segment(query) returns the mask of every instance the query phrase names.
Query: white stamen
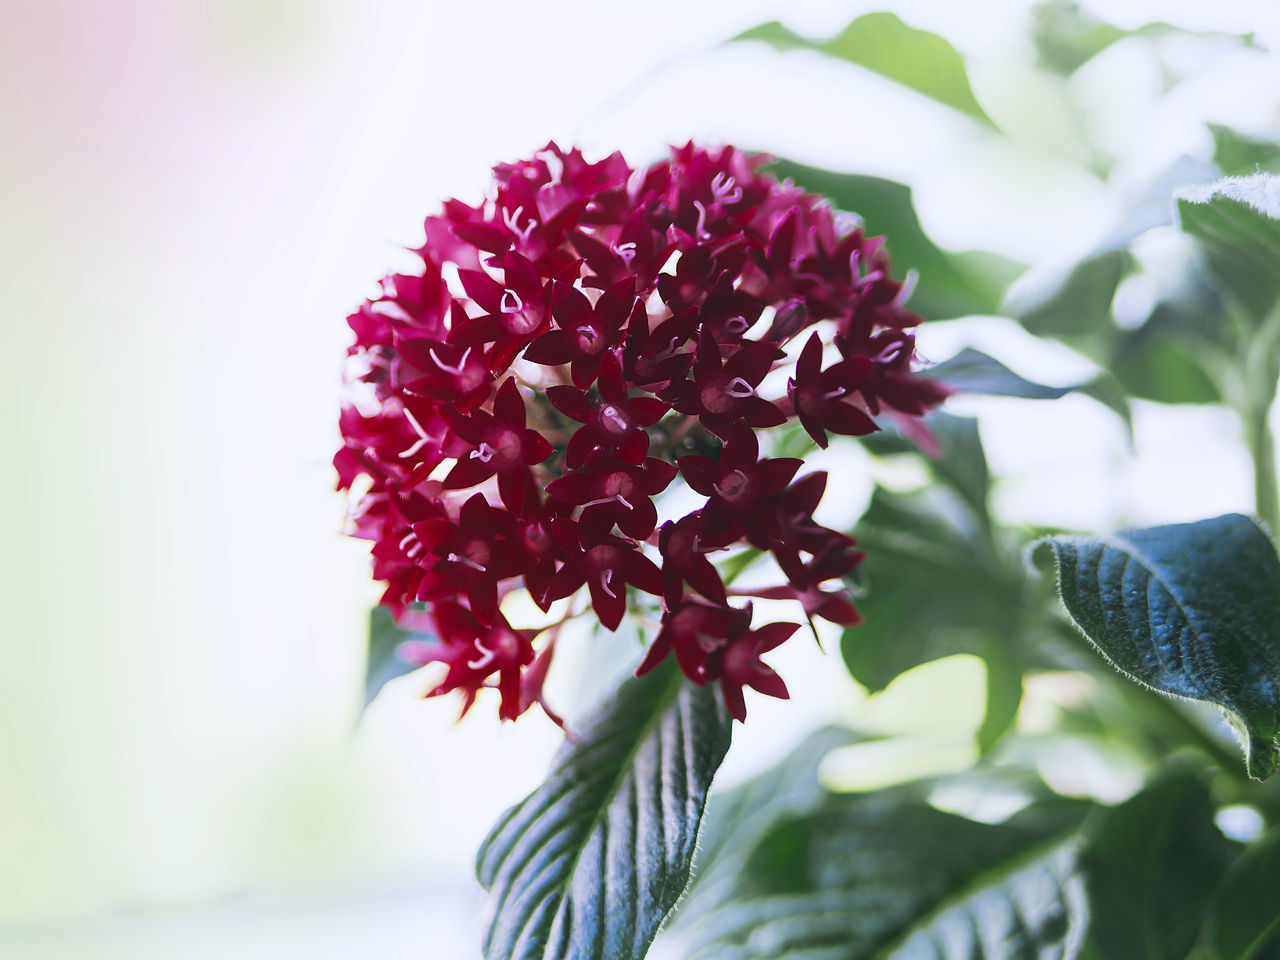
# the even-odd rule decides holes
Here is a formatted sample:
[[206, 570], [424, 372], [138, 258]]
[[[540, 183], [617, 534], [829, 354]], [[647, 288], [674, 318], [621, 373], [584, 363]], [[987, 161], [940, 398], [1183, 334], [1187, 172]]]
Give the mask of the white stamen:
[[516, 314], [523, 310], [523, 302], [517, 293], [509, 288], [505, 288], [500, 303], [500, 311], [504, 314]]
[[428, 435], [424, 429], [414, 416], [406, 407], [403, 411], [406, 418], [418, 436], [424, 439], [428, 439]]
[[726, 332], [733, 334], [739, 334], [744, 333], [748, 329], [750, 325], [746, 318], [741, 316], [737, 316], [729, 319], [724, 326]]
[[628, 425], [626, 420], [620, 414], [616, 407], [610, 405], [604, 407], [601, 412], [602, 417], [620, 429], [625, 429]]
[[493, 458], [496, 452], [493, 447], [486, 442], [482, 441], [477, 449], [469, 452], [469, 459], [479, 459], [483, 463], [489, 463]]
[[536, 156], [547, 164], [551, 184], [560, 184], [564, 168], [563, 161], [555, 153], [549, 150], [538, 152]]
[[855, 281], [854, 288], [859, 289], [880, 280], [883, 276], [882, 271], [876, 270], [867, 274], [860, 279]]
[[580, 505], [584, 510], [589, 507], [616, 502], [620, 502], [626, 509], [630, 510], [634, 509], [633, 505], [620, 494], [616, 494], [607, 497], [591, 500]]
[[469, 558], [453, 553], [449, 553], [446, 557], [447, 561], [458, 563], [480, 572], [485, 572], [484, 566]]
[[531, 218], [524, 228], [520, 228], [518, 224], [519, 217], [524, 213], [524, 206], [519, 206], [513, 211], [503, 210], [503, 219], [506, 226], [519, 237], [522, 244], [527, 245], [529, 237], [537, 225], [537, 219]]
[[677, 347], [680, 338], [674, 336], [667, 347], [662, 351], [651, 358], [651, 362], [655, 363], [675, 356], [677, 352]]
[[742, 199], [743, 193], [741, 188], [737, 186], [733, 176], [726, 176], [722, 171], [715, 175], [711, 183], [712, 194], [716, 201], [722, 203], [735, 203]]
[[846, 390], [843, 388], [837, 388], [823, 394], [823, 399], [828, 400], [838, 398], [846, 395]]
[[629, 197], [633, 199], [637, 196], [645, 178], [645, 168], [639, 167], [630, 174], [627, 181], [626, 189]]
[[418, 440], [405, 450], [398, 454], [398, 458], [403, 459], [409, 458], [417, 454], [428, 441], [425, 437]]
[[711, 235], [705, 230], [706, 220], [706, 210], [704, 205], [699, 201], [693, 201], [694, 205], [697, 209], [698, 213], [698, 218], [695, 230], [695, 238], [699, 240], [709, 239]]
[[754, 396], [755, 392], [754, 388], [744, 379], [740, 377], [735, 377], [728, 383], [724, 389], [724, 393], [730, 397], [739, 398], [744, 398]]
[[594, 328], [587, 326], [578, 326], [575, 332], [587, 339], [588, 341], [593, 343], [598, 337], [598, 333]]
[[469, 661], [465, 664], [469, 669], [480, 670], [487, 667], [493, 662], [496, 657], [496, 651], [489, 650], [481, 647], [482, 655], [474, 660]]
[[[736, 469], [732, 472], [740, 478], [741, 482], [732, 492], [736, 492], [749, 482], [747, 475], [740, 469]], [[713, 488], [723, 496], [728, 496], [729, 494], [718, 482]]]
[[416, 539], [416, 535], [411, 531], [399, 541], [399, 549], [405, 550], [408, 544]]
[[911, 296], [915, 289], [919, 279], [919, 271], [914, 267], [909, 269], [904, 279], [901, 288], [892, 303], [896, 306], [903, 306]]
[[472, 351], [473, 347], [467, 347], [464, 351], [457, 366], [452, 366], [442, 361], [434, 349], [434, 346], [428, 349], [428, 354], [437, 365], [440, 370], [457, 376], [461, 376], [468, 358]]
[[616, 599], [617, 595], [610, 586], [613, 576], [613, 571], [609, 569], [601, 570], [601, 585], [603, 590], [607, 593], [609, 597]]
[[625, 268], [630, 269], [631, 264], [636, 255], [636, 242], [628, 242], [612, 246], [613, 250], [623, 262]]

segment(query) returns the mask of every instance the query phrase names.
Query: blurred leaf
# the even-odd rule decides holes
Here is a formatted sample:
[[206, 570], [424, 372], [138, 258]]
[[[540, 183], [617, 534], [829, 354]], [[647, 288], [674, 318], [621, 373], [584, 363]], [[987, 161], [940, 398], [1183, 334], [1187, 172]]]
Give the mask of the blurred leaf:
[[1076, 0], [1050, 0], [1037, 4], [1033, 9], [1032, 38], [1036, 47], [1039, 66], [1065, 76], [1073, 73], [1091, 59], [1113, 44], [1128, 37], [1137, 36], [1155, 39], [1170, 35], [1233, 40], [1247, 47], [1254, 47], [1253, 34], [1240, 35], [1210, 31], [1192, 31], [1162, 22], [1149, 23], [1132, 30], [1125, 30], [1090, 16], [1082, 11]]
[[832, 39], [818, 42], [807, 40], [774, 20], [753, 28], [732, 38], [730, 42], [753, 40], [765, 42], [782, 51], [801, 48], [812, 49], [870, 70], [970, 116], [994, 128], [994, 124], [974, 97], [961, 55], [940, 35], [910, 27], [893, 13], [877, 12], [857, 17]]
[[830, 796], [816, 812], [779, 824], [756, 846], [729, 899], [702, 916], [692, 957], [737, 960], [761, 958], [849, 960], [946, 956], [950, 960], [989, 958], [1074, 958], [1086, 924], [1087, 908], [1075, 854], [1074, 836], [1081, 815], [1078, 808], [1034, 821], [1016, 818], [1000, 825], [981, 824], [928, 807], [897, 790], [870, 794]]
[[1053, 278], [1043, 278], [1035, 286], [1013, 291], [1004, 309], [1017, 319], [1033, 334], [1071, 340], [1104, 334], [1111, 329], [1112, 305], [1119, 284], [1133, 268], [1133, 258], [1127, 249], [1113, 249], [1094, 254], [1078, 263], [1065, 273]]
[[977, 734], [978, 749], [984, 755], [989, 752], [1010, 728], [1015, 720], [1023, 696], [1023, 672], [1021, 663], [1015, 659], [1005, 643], [999, 638], [993, 640], [984, 651], [987, 679], [987, 704], [983, 722]]
[[560, 751], [544, 784], [501, 817], [478, 852], [477, 875], [490, 894], [490, 919], [483, 943], [487, 960], [642, 958], [662, 922], [684, 890], [710, 783], [729, 746], [732, 723], [713, 689], [688, 684], [670, 660], [645, 677], [628, 680]]
[[818, 783], [818, 767], [829, 752], [855, 740], [850, 731], [834, 727], [825, 727], [814, 732], [772, 769], [729, 792], [715, 795], [708, 802], [694, 866], [694, 877], [675, 917], [675, 924], [680, 925], [685, 917], [697, 917], [703, 905], [722, 901], [735, 882], [756, 844], [779, 820], [812, 811], [822, 802], [826, 792]]
[[1257, 321], [1265, 320], [1280, 299], [1280, 178], [1266, 173], [1249, 176], [1227, 178], [1205, 188], [1188, 188], [1177, 200], [1181, 228], [1198, 241], [1209, 271], [1227, 293]]
[[1215, 143], [1214, 162], [1225, 176], [1240, 176], [1262, 172], [1280, 174], [1280, 142], [1255, 140], [1225, 126], [1208, 124]]
[[1270, 540], [1252, 519], [1236, 514], [1193, 523], [1124, 531], [1103, 538], [1063, 537], [1043, 539], [1033, 553], [1042, 570], [1056, 559], [1061, 595], [1068, 612], [1106, 659], [1131, 678], [1164, 693], [1212, 703], [1222, 708], [1243, 743], [1249, 776], [1263, 780], [1275, 770], [1280, 747], [1280, 563]]
[[[1164, 403], [1213, 403], [1222, 400], [1217, 387], [1193, 354], [1193, 348], [1184, 336], [1181, 322], [1175, 315], [1180, 309], [1178, 305], [1165, 302], [1157, 305], [1146, 322], [1134, 330], [1122, 332], [1115, 343], [1110, 368], [1124, 390], [1131, 395]], [[1204, 319], [1211, 325], [1211, 317], [1206, 314]]]
[[1123, 390], [1110, 375], [1104, 373], [1093, 380], [1067, 387], [1052, 387], [1027, 380], [1014, 372], [993, 357], [971, 348], [965, 348], [953, 357], [928, 368], [923, 374], [945, 382], [963, 392], [1032, 399], [1058, 399], [1072, 392], [1079, 392], [1092, 397], [1115, 411], [1131, 426], [1129, 405]]
[[1089, 838], [1082, 856], [1086, 869], [1091, 918], [1090, 938], [1101, 960], [1184, 960], [1195, 939], [1215, 886], [1231, 858], [1230, 846], [1215, 826], [1208, 790], [1198, 777], [1182, 770], [1162, 777], [1129, 800], [1103, 812], [1088, 831]]
[[1183, 154], [1164, 172], [1147, 183], [1144, 190], [1136, 199], [1127, 203], [1110, 231], [1094, 252], [1100, 254], [1127, 246], [1140, 236], [1157, 227], [1174, 225], [1175, 221], [1175, 206], [1173, 200], [1174, 194], [1185, 187], [1211, 184], [1221, 177], [1215, 166]]
[[997, 313], [1009, 283], [1022, 272], [1024, 266], [987, 252], [947, 253], [935, 245], [923, 231], [914, 209], [911, 189], [903, 184], [875, 177], [829, 171], [777, 159], [768, 170], [780, 179], [788, 178], [806, 190], [826, 196], [838, 208], [861, 216], [867, 235], [884, 235], [895, 274], [902, 276], [910, 269], [918, 270], [919, 281], [908, 305], [927, 319], [944, 319], [977, 314]]
[[1196, 956], [1202, 960], [1273, 960], [1280, 955], [1280, 828], [1274, 828], [1244, 851], [1228, 869], [1217, 889], [1206, 923], [1202, 945], [1204, 951]]
[[378, 606], [370, 610], [369, 643], [366, 670], [364, 707], [368, 707], [384, 685], [394, 679], [418, 669], [417, 665], [408, 663], [396, 655], [401, 644], [406, 641], [432, 642], [433, 638], [427, 635], [401, 629], [394, 624], [391, 613], [386, 607]]

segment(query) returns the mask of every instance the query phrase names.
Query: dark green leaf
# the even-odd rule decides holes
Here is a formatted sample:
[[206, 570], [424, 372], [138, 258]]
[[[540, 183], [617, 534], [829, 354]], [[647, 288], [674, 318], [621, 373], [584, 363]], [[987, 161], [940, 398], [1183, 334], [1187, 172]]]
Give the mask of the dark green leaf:
[[1103, 812], [1090, 831], [1084, 855], [1092, 920], [1090, 938], [1102, 960], [1184, 960], [1193, 944], [1215, 886], [1231, 858], [1229, 845], [1213, 823], [1213, 809], [1206, 786], [1194, 775], [1181, 771], [1166, 775], [1124, 803]]
[[952, 45], [939, 35], [910, 27], [891, 12], [864, 14], [848, 24], [841, 33], [825, 41], [810, 41], [773, 20], [733, 37], [731, 41], [755, 40], [767, 43], [782, 51], [800, 48], [815, 50], [870, 70], [994, 127], [993, 123], [974, 97], [962, 58]]
[[1253, 139], [1227, 127], [1213, 124], [1208, 124], [1215, 143], [1214, 162], [1225, 176], [1239, 176], [1262, 172], [1280, 174], [1280, 142]]
[[[1213, 381], [1198, 362], [1179, 322], [1172, 314], [1178, 310], [1177, 305], [1166, 303], [1157, 305], [1146, 323], [1134, 330], [1122, 333], [1115, 343], [1110, 368], [1125, 391], [1132, 395], [1164, 403], [1215, 403], [1222, 399]], [[1207, 324], [1212, 324], [1211, 314], [1203, 316]]]
[[1198, 240], [1207, 268], [1224, 290], [1259, 323], [1267, 317], [1280, 299], [1280, 177], [1268, 174], [1256, 174], [1251, 176], [1227, 178], [1207, 187], [1188, 189], [1177, 201], [1182, 230]]
[[1249, 847], [1231, 866], [1218, 886], [1205, 928], [1203, 960], [1274, 960], [1280, 956], [1280, 828], [1275, 828]]
[[487, 960], [524, 960], [533, 958], [634, 960], [643, 956], [662, 922], [685, 888], [709, 785], [729, 746], [732, 723], [713, 689], [690, 685], [669, 660], [644, 678], [628, 680], [561, 750], [545, 783], [501, 818], [479, 851], [476, 874], [490, 894], [491, 919], [483, 943]]
[[386, 607], [379, 606], [372, 609], [370, 616], [368, 655], [367, 659], [364, 706], [368, 706], [386, 683], [415, 670], [417, 666], [398, 658], [397, 652], [401, 644], [406, 641], [432, 642], [431, 637], [401, 629], [394, 624], [390, 611]]
[[693, 957], [720, 960], [812, 960], [862, 960], [866, 958], [1004, 958], [1010, 960], [1074, 957], [1085, 928], [1087, 910], [1073, 842], [1079, 811], [1030, 823], [981, 824], [930, 808], [895, 790], [875, 794], [832, 796], [817, 812], [780, 824], [759, 842], [730, 897], [702, 920]]
[[769, 171], [781, 179], [789, 178], [806, 190], [828, 197], [836, 207], [862, 217], [867, 235], [884, 235], [895, 274], [903, 277], [910, 268], [918, 271], [919, 279], [908, 305], [929, 320], [997, 312], [1010, 282], [1022, 272], [1022, 266], [997, 255], [983, 252], [951, 253], [942, 251], [925, 234], [915, 212], [910, 188], [896, 182], [875, 177], [828, 171], [780, 159], [772, 164]]
[[1212, 703], [1222, 708], [1244, 745], [1248, 773], [1263, 780], [1276, 768], [1280, 727], [1280, 563], [1270, 540], [1250, 518], [1234, 514], [1194, 523], [1124, 531], [1102, 538], [1048, 538], [1036, 546], [1035, 557], [1043, 567], [1056, 558], [1061, 595], [1069, 613], [1105, 657], [1126, 675], [1161, 692]]

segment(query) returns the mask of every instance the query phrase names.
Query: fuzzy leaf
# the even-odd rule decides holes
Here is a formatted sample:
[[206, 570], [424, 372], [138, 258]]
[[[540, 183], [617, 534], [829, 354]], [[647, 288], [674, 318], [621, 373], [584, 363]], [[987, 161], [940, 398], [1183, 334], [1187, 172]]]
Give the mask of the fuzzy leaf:
[[1069, 613], [1107, 660], [1133, 679], [1160, 692], [1212, 703], [1222, 708], [1243, 743], [1249, 776], [1263, 780], [1275, 771], [1280, 750], [1280, 563], [1270, 540], [1254, 521], [1237, 513], [1193, 523], [1123, 531], [1107, 537], [1050, 537], [1037, 545], [1033, 555], [1043, 568], [1056, 559], [1061, 596]]
[[1225, 126], [1208, 124], [1215, 143], [1214, 162], [1225, 176], [1239, 176], [1262, 172], [1280, 174], [1280, 143], [1250, 138]]
[[1260, 173], [1245, 177], [1229, 177], [1208, 186], [1185, 189], [1177, 202], [1181, 228], [1199, 242], [1208, 270], [1226, 292], [1259, 323], [1267, 317], [1280, 299], [1280, 176]]
[[687, 683], [670, 660], [645, 677], [628, 680], [560, 751], [544, 784], [500, 819], [479, 851], [476, 874], [490, 895], [491, 918], [483, 942], [487, 960], [529, 960], [533, 958], [639, 960], [685, 887], [710, 783], [729, 746], [732, 722], [714, 690]]

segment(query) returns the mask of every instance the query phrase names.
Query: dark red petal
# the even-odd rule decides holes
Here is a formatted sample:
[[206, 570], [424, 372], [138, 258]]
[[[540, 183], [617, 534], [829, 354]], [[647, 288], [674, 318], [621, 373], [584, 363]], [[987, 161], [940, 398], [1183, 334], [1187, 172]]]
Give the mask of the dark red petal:
[[745, 702], [741, 684], [727, 676], [721, 676], [721, 683], [722, 692], [726, 707], [732, 718], [740, 722], [745, 722], [746, 714]]
[[479, 484], [495, 474], [495, 470], [492, 464], [483, 462], [480, 458], [473, 458], [467, 457], [459, 459], [444, 480], [442, 485], [446, 489], [463, 489]]
[[589, 325], [592, 318], [592, 308], [589, 300], [578, 290], [571, 285], [558, 281], [553, 281], [551, 308], [556, 324], [570, 333], [580, 326]]
[[727, 598], [726, 591], [719, 573], [714, 566], [705, 556], [699, 554], [693, 556], [688, 562], [684, 572], [685, 578], [691, 586], [709, 600], [718, 603], [727, 605]]
[[757, 396], [751, 396], [740, 401], [742, 413], [754, 428], [764, 428], [781, 425], [786, 422], [786, 416], [773, 403]]
[[458, 269], [459, 278], [468, 296], [488, 314], [499, 313], [504, 287], [486, 273], [480, 270]]
[[577, 468], [583, 463], [595, 447], [595, 441], [596, 433], [592, 428], [585, 426], [574, 433], [567, 444], [564, 462], [566, 467]]
[[773, 363], [781, 354], [776, 344], [769, 342], [757, 342], [747, 341], [724, 365], [723, 372], [726, 377], [741, 377], [753, 386], [758, 385], [770, 369]]
[[820, 336], [815, 332], [811, 336], [797, 359], [795, 369], [796, 373], [795, 380], [801, 383], [807, 383], [820, 375], [823, 347]]
[[714, 492], [714, 485], [719, 478], [719, 464], [707, 457], [693, 454], [678, 458], [677, 463], [680, 472], [693, 490], [701, 495], [711, 497]]
[[763, 496], [775, 493], [787, 485], [798, 470], [803, 464], [803, 460], [796, 458], [774, 458], [761, 461], [758, 468], [756, 476], [759, 492]]
[[647, 458], [644, 462], [644, 472], [642, 482], [642, 489], [651, 496], [661, 492], [667, 487], [677, 474], [677, 466], [667, 461], [655, 458]]
[[563, 565], [551, 580], [544, 595], [545, 599], [549, 602], [561, 599], [570, 595], [579, 589], [585, 582], [585, 573], [581, 564], [576, 562], [571, 562]]
[[812, 615], [819, 617], [833, 623], [845, 626], [857, 625], [863, 621], [863, 617], [848, 597], [842, 592], [826, 593], [823, 602], [815, 609], [811, 611]]
[[661, 573], [658, 567], [647, 557], [638, 551], [634, 551], [628, 556], [626, 573], [628, 582], [643, 591], [660, 597], [663, 592], [663, 587]]
[[494, 414], [497, 419], [519, 430], [524, 430], [526, 421], [526, 408], [514, 378], [507, 378], [499, 387], [494, 403]]
[[604, 572], [599, 572], [588, 581], [593, 608], [602, 626], [611, 631], [615, 631], [620, 624], [626, 609], [626, 588], [623, 578], [615, 574], [607, 590], [603, 582]]
[[545, 492], [549, 495], [570, 504], [581, 504], [593, 498], [593, 492], [591, 488], [593, 477], [592, 472], [584, 470], [572, 472], [550, 482], [545, 488]]
[[646, 540], [656, 527], [657, 519], [656, 508], [650, 499], [645, 497], [639, 499], [625, 517], [618, 521], [619, 528], [628, 536], [639, 541]]
[[759, 444], [754, 432], [745, 420], [737, 420], [731, 426], [720, 456], [720, 463], [724, 466], [739, 466], [754, 465], [759, 457]]
[[753, 632], [756, 642], [757, 653], [763, 653], [775, 648], [791, 637], [799, 628], [798, 624], [786, 622], [777, 622], [764, 625]]
[[527, 465], [539, 464], [553, 453], [554, 449], [548, 440], [539, 431], [528, 429], [524, 431], [522, 444], [523, 454], [523, 462]]
[[547, 398], [555, 408], [566, 416], [580, 423], [587, 423], [591, 421], [593, 414], [593, 407], [586, 393], [576, 388], [565, 385], [553, 385], [547, 389], [546, 394]]
[[648, 397], [638, 397], [627, 401], [627, 408], [633, 422], [642, 427], [648, 427], [660, 420], [670, 408], [668, 404], [656, 398]]
[[773, 669], [763, 664], [757, 664], [747, 681], [748, 685], [763, 694], [780, 699], [789, 699], [789, 693], [783, 680]]
[[481, 623], [487, 626], [492, 623], [497, 612], [498, 603], [496, 581], [487, 576], [479, 575], [471, 578], [469, 583], [467, 591], [472, 610]]
[[654, 641], [643, 660], [635, 672], [635, 676], [641, 676], [652, 670], [667, 657], [671, 650], [671, 639], [668, 631], [662, 630]]
[[543, 365], [557, 365], [568, 363], [573, 357], [573, 353], [570, 334], [563, 330], [553, 329], [542, 334], [531, 343], [524, 353], [524, 360]]
[[822, 420], [824, 427], [834, 433], [851, 436], [859, 436], [875, 432], [880, 428], [866, 412], [850, 403], [837, 402], [828, 405], [823, 412]]
[[523, 507], [526, 488], [525, 482], [527, 470], [521, 467], [514, 470], [506, 470], [498, 474], [498, 487], [500, 496], [504, 505], [514, 514], [519, 515]]
[[649, 445], [648, 435], [643, 430], [634, 430], [625, 434], [616, 448], [617, 455], [627, 463], [638, 465], [644, 462]]

